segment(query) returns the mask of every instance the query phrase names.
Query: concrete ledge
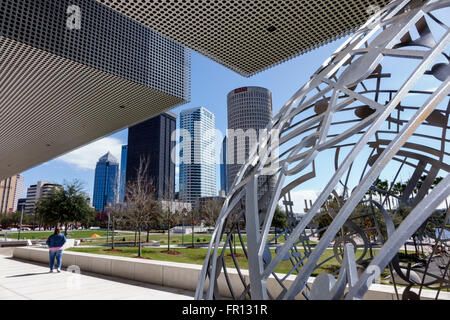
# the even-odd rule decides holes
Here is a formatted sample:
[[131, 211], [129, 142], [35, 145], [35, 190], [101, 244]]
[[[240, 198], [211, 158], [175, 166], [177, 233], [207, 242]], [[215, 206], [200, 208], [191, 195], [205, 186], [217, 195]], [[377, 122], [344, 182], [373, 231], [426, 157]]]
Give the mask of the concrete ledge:
[[[63, 255], [63, 268], [72, 265], [77, 265], [81, 271], [90, 272], [110, 276], [168, 287], [195, 291], [202, 266], [200, 265], [121, 257], [65, 251]], [[48, 264], [48, 249], [25, 247], [18, 247], [13, 250], [13, 258]], [[373, 284], [364, 296], [364, 300], [392, 300], [396, 298], [394, 287], [389, 285]], [[228, 269], [227, 275], [235, 294], [241, 293], [244, 288], [239, 275], [236, 269]], [[220, 293], [225, 299], [232, 297], [227, 285], [225, 276], [223, 272], [218, 278]], [[283, 290], [272, 275], [267, 281], [267, 288], [272, 296], [276, 296]], [[434, 299], [436, 292], [429, 290], [422, 290], [421, 299], [427, 300]], [[290, 275], [284, 282], [288, 289], [293, 282], [296, 276]], [[443, 300], [450, 300], [450, 292], [441, 292], [439, 298]], [[249, 277], [248, 270], [241, 270], [241, 275], [249, 284]], [[312, 277], [307, 280], [309, 285], [313, 284], [314, 278]], [[300, 293], [295, 299], [299, 300], [305, 300]], [[277, 274], [278, 278], [284, 278], [285, 274]], [[398, 288], [400, 296], [405, 288]], [[208, 287], [208, 281], [204, 287]]]

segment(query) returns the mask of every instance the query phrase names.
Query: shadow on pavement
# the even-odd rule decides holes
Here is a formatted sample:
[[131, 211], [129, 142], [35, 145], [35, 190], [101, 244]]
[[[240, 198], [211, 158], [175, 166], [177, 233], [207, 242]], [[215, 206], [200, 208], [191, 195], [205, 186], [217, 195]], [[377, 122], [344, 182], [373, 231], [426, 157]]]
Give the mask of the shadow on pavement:
[[46, 274], [50, 274], [50, 272], [46, 271], [48, 272], [34, 273], [30, 273], [17, 275], [7, 276], [6, 278], [24, 277], [29, 276], [42, 275]]

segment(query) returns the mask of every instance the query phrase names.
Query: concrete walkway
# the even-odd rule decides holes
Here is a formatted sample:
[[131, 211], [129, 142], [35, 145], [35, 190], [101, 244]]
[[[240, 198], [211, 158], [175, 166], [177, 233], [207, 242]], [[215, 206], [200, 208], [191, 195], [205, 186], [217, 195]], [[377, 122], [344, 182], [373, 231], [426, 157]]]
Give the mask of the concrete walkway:
[[7, 256], [0, 255], [0, 300], [99, 300], [103, 299], [112, 300], [189, 300], [193, 299], [193, 293], [188, 291], [176, 289], [164, 288], [158, 286], [88, 273], [80, 275], [64, 271], [60, 272], [49, 273], [49, 268], [45, 266], [13, 259]]

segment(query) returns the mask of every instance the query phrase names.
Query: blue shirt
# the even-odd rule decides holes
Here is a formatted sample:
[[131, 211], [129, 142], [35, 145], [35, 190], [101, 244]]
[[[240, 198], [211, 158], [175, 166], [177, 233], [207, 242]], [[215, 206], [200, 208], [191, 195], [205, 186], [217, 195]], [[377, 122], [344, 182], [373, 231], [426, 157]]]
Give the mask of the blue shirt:
[[57, 247], [61, 247], [65, 244], [66, 240], [66, 237], [62, 234], [53, 234], [47, 239], [46, 244], [47, 244], [49, 248]]

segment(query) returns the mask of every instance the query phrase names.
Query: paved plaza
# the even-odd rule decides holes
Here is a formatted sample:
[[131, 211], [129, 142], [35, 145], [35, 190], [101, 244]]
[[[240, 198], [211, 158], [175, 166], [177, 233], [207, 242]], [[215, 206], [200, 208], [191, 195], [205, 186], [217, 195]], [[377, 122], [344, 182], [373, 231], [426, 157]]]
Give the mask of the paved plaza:
[[78, 300], [82, 299], [91, 300], [109, 299], [114, 300], [188, 300], [193, 299], [193, 292], [177, 289], [168, 288], [132, 281], [109, 277], [88, 273], [80, 275], [64, 271], [60, 272], [49, 273], [48, 267], [41, 264], [31, 263], [13, 259], [7, 256], [0, 255], [0, 300], [12, 299], [17, 300]]

